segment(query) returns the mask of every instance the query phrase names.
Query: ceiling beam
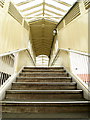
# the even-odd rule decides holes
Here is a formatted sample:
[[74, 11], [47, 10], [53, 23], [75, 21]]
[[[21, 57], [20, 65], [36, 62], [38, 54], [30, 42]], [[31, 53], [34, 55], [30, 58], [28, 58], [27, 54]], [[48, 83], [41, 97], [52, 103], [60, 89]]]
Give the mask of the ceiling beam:
[[38, 52], [37, 54], [36, 52], [36, 57], [40, 55], [47, 55], [49, 58], [49, 53], [51, 52], [46, 53], [48, 52]]
[[56, 9], [63, 12], [67, 12], [67, 11], [55, 6], [47, 3], [45, 3], [46, 6]]
[[[36, 45], [35, 46], [41, 45], [39, 46], [44, 45], [49, 46], [51, 45], [48, 43], [52, 43], [52, 41], [48, 42], [48, 40], [46, 43], [43, 41], [39, 43], [38, 42], [37, 40], [36, 42], [34, 41], [32, 42]], [[43, 42], [43, 43], [42, 44], [42, 42]], [[48, 45], [48, 44], [49, 44], [50, 45]]]
[[42, 11], [42, 9], [38, 10], [27, 14], [24, 14], [24, 16], [28, 16], [34, 14]]
[[[58, 19], [58, 18], [63, 18], [61, 16], [53, 17], [53, 18]], [[47, 16], [52, 16], [52, 15], [45, 13], [45, 15], [47, 15]], [[51, 18], [52, 18], [52, 17]]]
[[[48, 46], [48, 43], [43, 43], [45, 42], [41, 43], [43, 42], [37, 43], [39, 42], [33, 42], [34, 46], [37, 47], [39, 46], [40, 48], [41, 46], [44, 50], [45, 48], [42, 47], [44, 46], [44, 45], [48, 48], [50, 48], [50, 43]], [[51, 40], [51, 42], [52, 42], [52, 41]]]
[[44, 44], [40, 45], [35, 45], [35, 49], [38, 49], [39, 46], [39, 50], [38, 50], [39, 52], [41, 48], [42, 49], [46, 50], [51, 48], [51, 46], [48, 46]]
[[43, 15], [43, 13], [39, 13], [41, 14], [36, 14], [38, 15], [27, 17], [26, 15], [25, 19], [30, 19], [34, 18], [34, 19], [38, 18], [42, 18], [43, 17], [39, 15]]
[[44, 19], [57, 24], [59, 22], [50, 18], [46, 18]]
[[42, 3], [35, 5], [31, 7], [21, 10], [20, 11], [20, 12], [24, 12], [35, 8], [38, 7], [42, 6], [44, 4]]
[[[35, 15], [37, 16], [33, 16], [25, 17], [25, 19], [36, 18], [59, 18], [59, 19], [63, 17], [57, 16], [41, 16]], [[41, 14], [40, 13], [40, 15], [41, 15]]]
[[42, 14], [44, 13], [40, 13], [36, 15], [34, 16], [37, 16], [44, 15]]
[[34, 1], [36, 0], [27, 0], [16, 4], [16, 6], [20, 6]]
[[63, 16], [63, 15], [50, 10], [46, 9], [45, 10], [45, 11], [55, 14], [59, 16]]
[[48, 18], [49, 19], [43, 18], [39, 18], [41, 19], [36, 19], [28, 21], [30, 20], [28, 18], [27, 20], [31, 26], [33, 23], [37, 23], [39, 21], [44, 20], [49, 22], [55, 25], [59, 22], [51, 20]]
[[47, 13], [45, 13], [45, 15], [49, 16], [53, 16]]
[[55, 21], [54, 21], [49, 18], [47, 19], [48, 18], [43, 18], [46, 20], [51, 23], [56, 24], [59, 22]]
[[[31, 24], [30, 27], [41, 27], [43, 25], [41, 24], [37, 25], [33, 24], [35, 25]], [[51, 25], [45, 24], [45, 27], [55, 27], [55, 25], [49, 24]]]
[[50, 39], [50, 36], [46, 37], [45, 35], [45, 37], [41, 37], [35, 38], [32, 40], [42, 39], [42, 40], [46, 39]]
[[38, 22], [38, 21], [43, 19], [39, 18], [41, 19], [37, 19], [35, 18], [34, 20], [30, 20], [28, 19], [29, 24], [32, 24]]
[[38, 39], [37, 41], [33, 41], [34, 44], [38, 45], [39, 44], [40, 45], [47, 44], [45, 45], [49, 46], [51, 45], [47, 43], [51, 43], [53, 41], [49, 41], [50, 37], [46, 43], [45, 40], [47, 39], [44, 39], [44, 41], [42, 40], [38, 42]]
[[45, 0], [43, 0], [43, 16], [44, 16], [45, 4]]
[[[35, 47], [36, 52], [41, 52], [46, 51], [46, 52], [50, 51], [50, 46], [48, 49], [45, 45], [45, 48], [44, 45], [42, 49], [39, 45], [38, 47]], [[39, 49], [38, 50], [38, 48], [39, 48]]]
[[[39, 52], [41, 48], [42, 49], [46, 50], [51, 48], [51, 46], [48, 46], [44, 44], [40, 44], [42, 45], [34, 45], [35, 50], [36, 49], [38, 49]], [[38, 48], [39, 46], [39, 50]], [[45, 46], [45, 47], [44, 48], [44, 46]]]
[[62, 4], [68, 7], [71, 7], [71, 4], [69, 4], [63, 1], [59, 0], [52, 0], [58, 3]]

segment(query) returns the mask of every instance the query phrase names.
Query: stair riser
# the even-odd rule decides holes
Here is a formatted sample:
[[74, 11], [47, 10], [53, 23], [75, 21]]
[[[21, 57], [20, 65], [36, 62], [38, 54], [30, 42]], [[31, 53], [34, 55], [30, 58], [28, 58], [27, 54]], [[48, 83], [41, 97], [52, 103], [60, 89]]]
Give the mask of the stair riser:
[[14, 84], [12, 87], [13, 90], [33, 90], [31, 89], [36, 90], [71, 90], [72, 88], [72, 90], [76, 89], [76, 85], [70, 86], [65, 86], [61, 85], [63, 86], [55, 85], [51, 85], [53, 86], [48, 85], [44, 86], [46, 85], [18, 85]]
[[30, 67], [24, 67], [24, 70], [56, 70], [60, 69], [58, 70], [64, 69], [64, 67], [38, 67], [34, 68]]
[[65, 74], [20, 74], [19, 77], [67, 77], [69, 75]]
[[83, 105], [81, 106], [77, 105], [79, 106], [72, 106], [74, 105], [70, 106], [64, 106], [66, 105], [62, 106], [64, 105], [58, 106], [60, 105], [55, 106], [51, 105], [53, 106], [39, 106], [33, 105], [35, 106], [28, 106], [30, 105], [26, 106], [22, 106], [24, 105], [20, 106], [16, 105], [14, 106], [10, 105], [12, 106], [6, 106], [8, 105], [2, 107], [3, 112], [9, 112], [13, 113], [11, 112], [16, 113], [67, 113], [72, 112], [70, 113], [77, 112], [75, 113], [80, 112], [88, 112], [88, 106]]
[[63, 94], [59, 94], [55, 93], [57, 94], [50, 93], [52, 94], [47, 94], [41, 93], [43, 94], [39, 93], [41, 94], [35, 93], [30, 94], [24, 93], [23, 94], [17, 93], [19, 94], [15, 93], [16, 94], [12, 93], [8, 93], [7, 95], [6, 93], [6, 99], [11, 99], [15, 100], [13, 99], [20, 100], [28, 100], [26, 99], [31, 100], [37, 100], [44, 99], [48, 100], [46, 99], [50, 100], [54, 100], [55, 98], [55, 100], [66, 99], [77, 99], [82, 98], [82, 94], [78, 93], [80, 94], [78, 94], [74, 93], [76, 94], [70, 93], [72, 94], [67, 94], [61, 93]]
[[65, 73], [67, 71], [63, 70], [60, 71], [56, 70], [58, 71], [52, 70], [53, 71], [49, 70], [22, 70], [22, 73], [42, 73], [40, 72], [44, 73], [48, 72], [46, 73], [55, 73], [53, 74], [58, 73]]
[[20, 82], [71, 82], [71, 79], [60, 79], [56, 78], [58, 79], [54, 79], [52, 78], [51, 80], [50, 78], [46, 79], [48, 78], [44, 79], [38, 78], [40, 79], [35, 78], [25, 79], [27, 78], [22, 79], [20, 78], [15, 81]]

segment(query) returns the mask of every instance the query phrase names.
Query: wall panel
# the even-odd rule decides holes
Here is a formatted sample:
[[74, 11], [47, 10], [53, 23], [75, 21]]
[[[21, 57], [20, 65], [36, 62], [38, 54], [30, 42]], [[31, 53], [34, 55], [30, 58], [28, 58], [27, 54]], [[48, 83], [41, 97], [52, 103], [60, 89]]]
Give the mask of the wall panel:
[[58, 31], [58, 37], [57, 35], [59, 42], [59, 48], [63, 48], [68, 49], [68, 48], [81, 51], [86, 52], [88, 52], [88, 13], [83, 14], [82, 16], [80, 16], [71, 22], [62, 29]]
[[7, 13], [1, 8], [0, 9], [0, 54], [6, 52], [18, 49], [27, 48], [28, 44], [29, 36], [29, 31], [28, 31], [16, 20], [10, 15]]

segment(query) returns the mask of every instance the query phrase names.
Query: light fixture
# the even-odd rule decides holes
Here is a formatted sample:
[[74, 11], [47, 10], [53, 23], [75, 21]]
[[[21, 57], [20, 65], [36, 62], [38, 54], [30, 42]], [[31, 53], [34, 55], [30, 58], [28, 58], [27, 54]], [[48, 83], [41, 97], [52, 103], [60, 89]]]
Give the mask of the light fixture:
[[55, 28], [53, 31], [53, 36], [55, 36], [57, 34], [57, 30]]

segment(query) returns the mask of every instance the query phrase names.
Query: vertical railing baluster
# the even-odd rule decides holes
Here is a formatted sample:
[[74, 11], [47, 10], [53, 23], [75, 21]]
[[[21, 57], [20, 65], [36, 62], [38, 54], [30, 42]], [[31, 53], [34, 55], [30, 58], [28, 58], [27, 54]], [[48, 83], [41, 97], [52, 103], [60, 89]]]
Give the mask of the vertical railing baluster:
[[8, 74], [3, 72], [0, 72], [0, 86], [3, 85], [6, 81], [11, 75]]

